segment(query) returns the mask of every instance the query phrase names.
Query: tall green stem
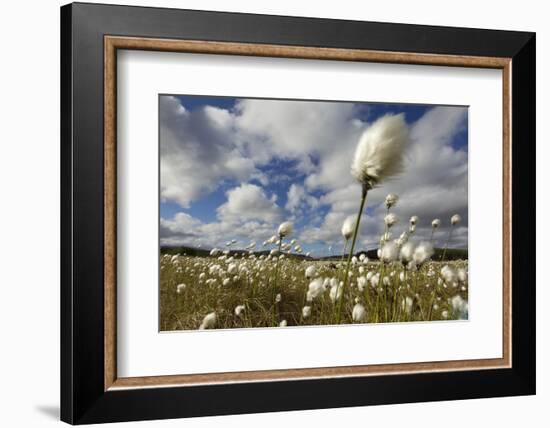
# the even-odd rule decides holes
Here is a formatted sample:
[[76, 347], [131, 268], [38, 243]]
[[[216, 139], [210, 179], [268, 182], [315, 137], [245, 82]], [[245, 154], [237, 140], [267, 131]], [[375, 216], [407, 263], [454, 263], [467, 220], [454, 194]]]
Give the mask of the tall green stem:
[[276, 314], [276, 309], [277, 303], [275, 302], [278, 288], [278, 273], [279, 259], [280, 259], [283, 236], [280, 236], [277, 256], [277, 260], [275, 270], [275, 277], [273, 287], [272, 297], [273, 309], [273, 315], [272, 313], [273, 322], [275, 326], [277, 325]]
[[343, 263], [345, 255], [347, 249], [347, 245], [349, 240], [347, 239], [345, 239], [345, 244], [343, 250], [343, 252], [341, 258], [340, 263]]
[[[339, 301], [337, 315], [336, 324], [340, 324], [342, 307], [345, 296], [346, 288], [349, 278], [349, 270], [354, 249], [358, 232], [360, 222], [363, 210], [366, 200], [367, 192], [367, 188], [363, 186], [360, 206], [355, 225], [353, 237], [351, 247], [348, 256], [345, 274], [342, 291], [342, 294]], [[336, 296], [338, 296], [338, 287], [336, 291]]]
[[[347, 247], [348, 245], [349, 239], [345, 239], [345, 244], [343, 250], [343, 251], [338, 268], [339, 270], [343, 263], [346, 252]], [[336, 315], [337, 317], [338, 306], [334, 305], [332, 310], [332, 314], [333, 318], [333, 320]], [[341, 280], [343, 280], [340, 275], [340, 271], [337, 276], [338, 282], [337, 286], [339, 289]]]
[[450, 241], [452, 235], [453, 229], [452, 225], [445, 245], [443, 253], [441, 259], [441, 261], [443, 261], [445, 257], [448, 245]]

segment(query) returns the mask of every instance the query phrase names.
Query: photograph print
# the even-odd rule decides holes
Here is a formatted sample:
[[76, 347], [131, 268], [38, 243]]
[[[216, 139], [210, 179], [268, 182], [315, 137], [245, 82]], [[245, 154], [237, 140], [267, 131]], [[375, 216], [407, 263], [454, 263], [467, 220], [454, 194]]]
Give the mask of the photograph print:
[[161, 331], [314, 326], [353, 324], [457, 321], [468, 320], [468, 108], [464, 106], [248, 98], [163, 94], [159, 96], [160, 205], [159, 326]]

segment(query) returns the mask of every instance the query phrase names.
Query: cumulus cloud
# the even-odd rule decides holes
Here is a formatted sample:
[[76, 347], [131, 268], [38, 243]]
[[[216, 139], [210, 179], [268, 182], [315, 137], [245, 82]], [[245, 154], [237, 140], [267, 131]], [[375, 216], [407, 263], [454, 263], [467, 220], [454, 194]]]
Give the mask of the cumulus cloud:
[[[394, 210], [402, 220], [399, 233], [407, 228], [409, 218], [413, 215], [419, 215], [420, 221], [417, 231], [417, 236], [429, 236], [431, 219], [438, 217], [442, 219], [444, 225], [448, 225], [450, 217], [457, 212], [463, 217], [463, 227], [455, 229], [452, 246], [465, 246], [467, 242], [468, 158], [466, 150], [452, 148], [452, 141], [457, 134], [465, 130], [467, 118], [467, 108], [434, 107], [411, 126], [411, 141], [407, 150], [404, 174], [369, 192], [366, 206], [371, 207], [362, 220], [362, 244], [369, 246], [376, 245], [384, 227], [382, 221], [385, 209], [382, 202], [388, 193], [395, 193], [400, 196], [400, 200]], [[348, 175], [348, 184], [329, 191], [321, 197], [321, 203], [331, 207], [324, 223], [317, 230], [313, 229], [304, 232], [302, 238], [311, 243], [318, 241], [336, 244], [340, 239], [337, 223], [358, 209], [359, 187]], [[439, 231], [436, 235], [437, 246], [443, 244], [446, 235]]]
[[249, 183], [245, 183], [226, 192], [227, 201], [217, 208], [217, 215], [218, 221], [206, 223], [184, 212], [179, 212], [169, 219], [161, 218], [160, 225], [160, 231], [161, 245], [191, 245], [207, 247], [222, 246], [228, 239], [237, 239], [246, 244], [252, 240], [264, 240], [275, 233], [277, 224], [283, 220], [283, 210], [277, 205], [275, 195], [268, 197], [261, 187]]
[[240, 153], [234, 142], [229, 137], [232, 133], [234, 117], [228, 110], [212, 107], [207, 107], [190, 111], [186, 110], [175, 97], [162, 96], [160, 100], [160, 153], [161, 199], [178, 203], [182, 208], [188, 208], [191, 203], [202, 195], [215, 190], [221, 181], [231, 179], [239, 181], [246, 181], [252, 178], [262, 179], [262, 173], [255, 168], [254, 161]]
[[307, 193], [303, 186], [298, 184], [292, 183], [289, 188], [287, 195], [287, 202], [285, 207], [288, 211], [292, 213], [296, 213], [302, 210], [306, 210], [310, 208], [315, 208], [318, 204], [318, 200], [313, 196]]
[[282, 212], [275, 202], [277, 197], [273, 195], [269, 199], [262, 188], [256, 185], [245, 183], [226, 192], [227, 202], [217, 208], [218, 217], [226, 221], [234, 222], [238, 220], [261, 220], [273, 223], [282, 219]]
[[[298, 238], [307, 244], [341, 245], [340, 227], [344, 219], [358, 209], [360, 187], [350, 174], [350, 164], [359, 136], [370, 124], [359, 118], [359, 106], [353, 103], [303, 102], [276, 100], [238, 100], [232, 109], [224, 109], [210, 106], [187, 111], [176, 97], [161, 97], [160, 113], [161, 163], [161, 201], [176, 203], [184, 210], [225, 183], [234, 186], [225, 193], [226, 200], [216, 208], [217, 220], [209, 223], [183, 215], [161, 220], [161, 239], [165, 242], [200, 242], [205, 245], [218, 243], [242, 232], [243, 239], [269, 237], [280, 220], [293, 217], [307, 219], [297, 231]], [[461, 226], [455, 229], [453, 246], [465, 246], [467, 242], [468, 222], [467, 196], [468, 188], [468, 155], [465, 149], [452, 147], [455, 136], [467, 129], [467, 109], [462, 107], [442, 107], [430, 108], [424, 115], [411, 124], [411, 141], [407, 149], [403, 174], [370, 191], [367, 198], [367, 210], [362, 220], [360, 245], [376, 245], [383, 227], [383, 201], [387, 193], [396, 193], [401, 197], [394, 211], [402, 220], [394, 233], [400, 233], [408, 224], [409, 217], [416, 214], [421, 218], [416, 234], [429, 236], [431, 219], [438, 216], [446, 225], [451, 215], [458, 213], [464, 218]], [[279, 207], [274, 193], [269, 190], [272, 185], [283, 186], [286, 199]], [[284, 161], [286, 166], [280, 170], [273, 161]], [[444, 239], [443, 229], [436, 237], [439, 245]]]

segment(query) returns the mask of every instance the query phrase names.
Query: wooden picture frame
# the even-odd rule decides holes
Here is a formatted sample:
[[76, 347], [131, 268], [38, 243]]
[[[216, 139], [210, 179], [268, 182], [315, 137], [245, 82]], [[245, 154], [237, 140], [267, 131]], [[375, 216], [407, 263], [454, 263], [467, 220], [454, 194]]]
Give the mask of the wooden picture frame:
[[[534, 247], [535, 65], [535, 35], [528, 33], [239, 14], [84, 4], [76, 3], [61, 8], [62, 194], [61, 398], [62, 420], [73, 424], [240, 413], [531, 394], [535, 392], [535, 271]], [[184, 375], [119, 378], [116, 372], [116, 50], [125, 49], [195, 53], [453, 66], [501, 69], [503, 77], [503, 295], [503, 358], [453, 361]]]

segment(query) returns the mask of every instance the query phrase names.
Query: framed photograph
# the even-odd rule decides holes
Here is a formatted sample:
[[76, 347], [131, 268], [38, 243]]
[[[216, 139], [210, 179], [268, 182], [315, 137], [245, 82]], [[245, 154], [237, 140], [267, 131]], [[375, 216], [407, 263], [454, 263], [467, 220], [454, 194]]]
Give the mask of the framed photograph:
[[61, 369], [61, 420], [76, 424], [535, 394], [535, 37], [533, 33], [75, 3], [61, 7], [61, 192], [62, 198]]

